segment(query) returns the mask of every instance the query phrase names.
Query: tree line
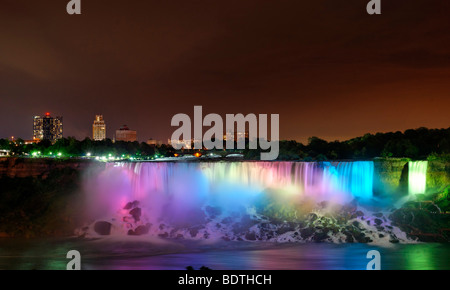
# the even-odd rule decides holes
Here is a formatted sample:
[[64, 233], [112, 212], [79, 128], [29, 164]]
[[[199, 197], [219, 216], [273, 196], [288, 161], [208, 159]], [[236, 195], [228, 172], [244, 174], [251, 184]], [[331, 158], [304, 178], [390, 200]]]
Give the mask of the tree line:
[[[280, 141], [279, 160], [298, 160], [313, 161], [357, 159], [371, 159], [379, 157], [386, 158], [408, 158], [417, 160], [424, 159], [435, 156], [448, 156], [450, 153], [450, 128], [444, 129], [437, 129], [420, 128], [416, 129], [410, 129], [403, 132], [398, 131], [394, 132], [370, 134], [344, 141], [328, 141], [315, 137], [311, 137], [306, 145], [293, 140], [289, 141]], [[245, 149], [244, 154], [247, 159], [256, 159], [259, 155], [258, 150], [251, 150]]]
[[150, 145], [144, 142], [131, 142], [117, 141], [113, 143], [111, 139], [107, 139], [100, 141], [95, 141], [89, 138], [78, 140], [72, 137], [58, 139], [53, 145], [49, 140], [43, 140], [38, 143], [26, 144], [23, 140], [18, 139], [13, 142], [6, 139], [0, 139], [0, 148], [12, 151], [10, 155], [21, 156], [41, 156], [70, 157], [93, 156], [110, 156], [127, 158], [132, 157], [147, 159], [157, 156], [173, 156], [173, 148], [165, 144], [158, 146]]
[[[419, 159], [450, 157], [450, 128], [444, 129], [417, 128], [404, 131], [370, 134], [344, 141], [327, 141], [317, 137], [311, 137], [306, 144], [291, 140], [280, 141], [279, 155], [278, 160], [296, 160], [313, 161], [359, 159], [372, 159], [377, 157], [392, 158], [404, 158]], [[94, 141], [88, 138], [78, 140], [72, 137], [58, 139], [54, 144], [47, 140], [27, 145], [23, 140], [19, 139], [12, 141], [5, 139], [0, 139], [0, 149], [10, 150], [12, 155], [22, 156], [26, 155], [31, 156], [35, 154], [46, 156], [60, 156], [73, 157], [86, 156], [88, 153], [93, 156], [100, 156], [133, 157], [147, 159], [155, 157], [169, 157], [181, 151], [176, 151], [169, 145], [148, 145], [147, 143], [115, 141], [108, 139], [101, 141]], [[254, 160], [259, 159], [261, 150], [248, 149], [242, 151], [245, 159]], [[183, 153], [193, 153], [188, 150]], [[204, 152], [207, 150], [199, 150]]]

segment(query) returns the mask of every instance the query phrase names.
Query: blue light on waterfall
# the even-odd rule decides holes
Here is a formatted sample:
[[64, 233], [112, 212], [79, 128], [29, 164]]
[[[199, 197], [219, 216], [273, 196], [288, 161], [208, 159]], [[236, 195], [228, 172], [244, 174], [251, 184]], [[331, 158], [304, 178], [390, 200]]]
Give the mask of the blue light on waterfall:
[[372, 161], [359, 161], [357, 162], [352, 162], [351, 190], [352, 195], [355, 196], [365, 198], [371, 198], [373, 194], [373, 185], [374, 165]]
[[358, 161], [356, 162], [339, 162], [337, 163], [323, 162], [323, 174], [322, 187], [327, 191], [337, 194], [349, 194], [354, 197], [367, 198], [371, 198], [373, 194], [374, 165], [372, 161]]
[[118, 162], [108, 163], [103, 173], [90, 180], [89, 184], [95, 194], [89, 195], [92, 215], [108, 216], [123, 209], [128, 202], [138, 201], [145, 210], [146, 220], [153, 224], [164, 220], [180, 226], [187, 222], [200, 224], [205, 217], [203, 212], [207, 208], [214, 207], [218, 217], [222, 216], [238, 215], [243, 212], [250, 214], [261, 206], [270, 210], [279, 211], [278, 207], [284, 205], [295, 205], [305, 202], [305, 206], [312, 202], [319, 203], [323, 201], [341, 204], [351, 201], [355, 197], [368, 199], [372, 197], [374, 166], [373, 162], [362, 162]]
[[232, 208], [238, 205], [246, 204], [250, 207], [252, 198], [268, 190], [275, 192], [281, 199], [287, 196], [307, 196], [314, 199], [321, 200], [332, 199], [338, 201], [347, 200], [352, 197], [371, 198], [373, 185], [374, 165], [372, 161], [361, 161], [359, 162], [324, 162], [320, 163], [310, 162], [222, 162], [182, 163], [122, 163], [124, 170], [129, 172], [128, 176], [135, 179], [132, 184], [137, 185], [129, 191], [130, 195], [134, 194], [139, 196], [130, 196], [129, 199], [147, 197], [152, 200], [161, 194], [171, 198], [171, 203], [175, 200], [184, 200], [179, 204], [186, 204], [195, 199], [198, 205], [212, 203]]

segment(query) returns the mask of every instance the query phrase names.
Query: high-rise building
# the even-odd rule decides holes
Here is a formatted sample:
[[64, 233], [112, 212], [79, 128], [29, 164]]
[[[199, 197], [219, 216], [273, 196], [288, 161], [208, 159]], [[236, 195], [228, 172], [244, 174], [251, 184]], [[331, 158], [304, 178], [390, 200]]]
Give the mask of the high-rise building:
[[96, 115], [95, 118], [93, 125], [93, 140], [96, 141], [101, 141], [106, 139], [106, 126], [102, 115]]
[[126, 126], [128, 125], [124, 125], [118, 130], [116, 130], [115, 141], [121, 141], [132, 142], [137, 141], [137, 133], [135, 130], [131, 130]]
[[50, 113], [46, 113], [43, 117], [39, 116], [35, 116], [33, 121], [33, 140], [50, 140], [53, 144], [57, 140], [63, 138], [63, 118], [59, 116], [55, 117], [50, 117]]

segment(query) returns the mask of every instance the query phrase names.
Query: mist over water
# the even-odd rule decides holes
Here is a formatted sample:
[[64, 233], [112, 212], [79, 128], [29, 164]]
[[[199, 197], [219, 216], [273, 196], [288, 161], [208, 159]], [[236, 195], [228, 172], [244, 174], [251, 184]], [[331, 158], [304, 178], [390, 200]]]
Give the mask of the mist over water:
[[197, 213], [205, 206], [218, 206], [226, 213], [230, 214], [241, 207], [248, 208], [253, 206], [267, 190], [274, 192], [273, 197], [287, 203], [300, 203], [304, 200], [312, 200], [317, 203], [325, 200], [343, 204], [356, 198], [363, 199], [372, 199], [373, 191], [374, 167], [372, 161], [360, 161], [358, 162], [204, 162], [199, 163], [187, 162], [165, 162], [109, 163], [105, 169], [88, 179], [86, 183], [89, 211], [94, 218], [102, 218], [113, 215], [124, 208], [128, 202], [139, 201], [141, 208], [145, 208], [146, 220], [153, 222], [163, 219], [175, 224], [182, 224], [196, 218]]
[[[85, 183], [89, 219], [84, 228], [76, 231], [76, 235], [86, 237], [113, 236], [120, 237], [139, 236], [175, 239], [204, 240], [210, 243], [221, 241], [261, 241], [286, 242], [325, 241], [335, 243], [354, 242], [388, 244], [393, 241], [412, 242], [386, 219], [392, 206], [391, 200], [381, 200], [373, 196], [374, 174], [374, 163], [370, 161], [349, 162], [122, 162], [108, 163], [105, 168], [88, 173]], [[378, 210], [369, 208], [377, 205]], [[379, 219], [371, 214], [377, 213]]]

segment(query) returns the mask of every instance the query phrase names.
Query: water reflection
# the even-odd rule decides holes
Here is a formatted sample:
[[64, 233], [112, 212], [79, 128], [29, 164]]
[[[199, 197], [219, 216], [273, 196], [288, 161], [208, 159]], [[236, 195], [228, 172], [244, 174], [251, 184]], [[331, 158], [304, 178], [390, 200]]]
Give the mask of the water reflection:
[[211, 245], [199, 243], [162, 243], [158, 244], [141, 241], [91, 241], [69, 240], [16, 240], [0, 239], [0, 269], [59, 269], [64, 270], [69, 260], [65, 258], [68, 251], [74, 249], [80, 251], [82, 258], [82, 269], [169, 269], [180, 270], [192, 265], [195, 269], [205, 265], [211, 269], [298, 270], [308, 270], [331, 269], [342, 270], [346, 269], [357, 270], [364, 270], [369, 261], [366, 257], [368, 250], [377, 249], [381, 254], [381, 269], [404, 269], [408, 270], [417, 269], [450, 269], [450, 244], [424, 244], [394, 245], [385, 248], [362, 244], [284, 244], [262, 243], [222, 243]]

